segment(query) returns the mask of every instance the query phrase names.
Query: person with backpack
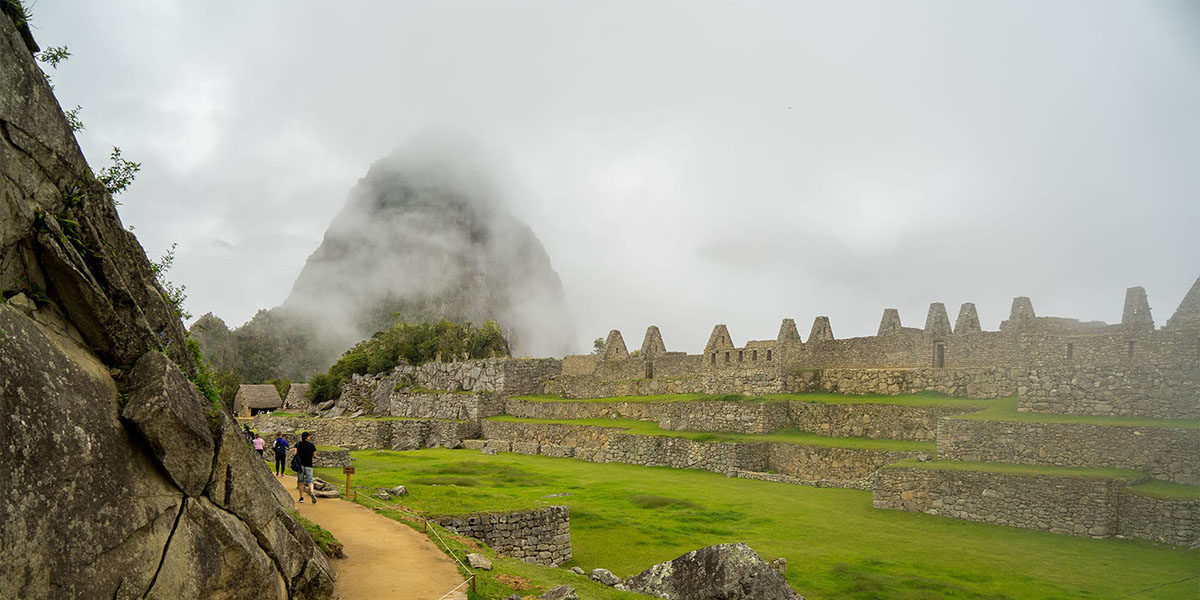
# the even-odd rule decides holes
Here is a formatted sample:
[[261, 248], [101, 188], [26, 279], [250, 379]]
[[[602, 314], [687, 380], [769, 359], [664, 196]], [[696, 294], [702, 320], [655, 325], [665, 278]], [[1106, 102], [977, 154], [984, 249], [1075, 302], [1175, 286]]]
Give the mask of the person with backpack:
[[287, 455], [290, 445], [281, 433], [274, 441], [272, 447], [274, 452], [275, 462], [275, 467], [276, 475], [281, 476], [285, 475], [285, 468]]
[[306, 484], [311, 503], [315, 504], [316, 500], [313, 488], [313, 457], [316, 451], [316, 447], [310, 440], [312, 434], [304, 431], [301, 435], [301, 441], [296, 446], [295, 460], [299, 462], [297, 474], [297, 487], [299, 498], [299, 503], [303, 503], [304, 488]]

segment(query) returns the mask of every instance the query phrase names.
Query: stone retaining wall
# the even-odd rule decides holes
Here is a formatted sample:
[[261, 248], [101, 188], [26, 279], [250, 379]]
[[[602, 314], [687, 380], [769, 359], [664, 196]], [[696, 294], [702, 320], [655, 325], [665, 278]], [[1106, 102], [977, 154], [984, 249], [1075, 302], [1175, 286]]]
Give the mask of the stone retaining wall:
[[646, 402], [552, 401], [535, 401], [510, 399], [506, 402], [505, 413], [519, 418], [558, 419], [628, 418], [656, 421], [663, 430], [714, 431], [745, 433], [765, 433], [786, 428], [794, 428], [826, 436], [931, 441], [936, 440], [936, 422], [939, 417], [966, 413], [978, 409], [943, 407], [923, 407], [877, 404], [843, 404], [788, 401], [767, 402], [731, 401]]
[[1200, 484], [1200, 430], [1179, 428], [1108, 426], [1081, 424], [1006, 422], [959, 419], [941, 419], [937, 425], [938, 458], [952, 460], [1080, 467], [1107, 467], [1137, 469], [1159, 479], [1194, 485]]
[[390, 395], [388, 404], [382, 416], [440, 419], [473, 420], [504, 414], [504, 400], [501, 396], [490, 393], [394, 393]]
[[313, 466], [318, 468], [327, 467], [345, 467], [351, 465], [351, 457], [348, 450], [343, 449], [337, 450], [318, 450], [313, 457]]
[[1008, 368], [923, 368], [901, 369], [848, 369], [832, 368], [796, 371], [789, 379], [788, 390], [796, 393], [825, 392], [854, 395], [895, 395], [934, 392], [969, 398], [998, 398], [1011, 396], [1016, 393], [1014, 369]]
[[662, 403], [658, 423], [661, 429], [668, 430], [680, 430], [748, 433], [766, 433], [791, 426], [787, 402], [693, 401]]
[[874, 508], [914, 511], [974, 521], [1048, 531], [1056, 533], [1100, 538], [1109, 537], [1118, 532], [1119, 501], [1116, 494], [1125, 484], [1112, 480], [1032, 475], [1028, 476], [972, 471], [902, 468], [887, 468], [879, 471], [873, 488]]
[[260, 415], [255, 417], [252, 426], [255, 430], [272, 439], [280, 433], [294, 436], [306, 430], [314, 433], [313, 442], [322, 445], [334, 445], [348, 450], [369, 449], [407, 450], [440, 446], [450, 448], [462, 447], [462, 439], [478, 437], [479, 425], [472, 422], [425, 420], [392, 420], [333, 418], [309, 418]]
[[569, 506], [551, 506], [546, 508], [524, 511], [435, 517], [436, 521], [448, 530], [481, 541], [502, 554], [540, 565], [556, 566], [571, 560], [572, 552], [570, 539]]
[[1150, 540], [1168, 544], [1195, 547], [1200, 544], [1200, 500], [1194, 499], [1185, 501], [1160, 499], [1126, 492], [1121, 498], [1120, 520], [1118, 524], [1118, 533], [1123, 536]]
[[922, 441], [934, 441], [937, 437], [937, 422], [940, 417], [968, 413], [979, 409], [946, 407], [924, 407], [878, 404], [840, 404], [790, 401], [788, 405], [788, 420], [791, 427], [818, 434], [835, 437], [858, 437]]
[[639, 465], [697, 469], [733, 475], [739, 472], [774, 473], [787, 477], [791, 481], [831, 487], [848, 487], [867, 489], [872, 472], [885, 465], [918, 453], [810, 446], [771, 442], [704, 442], [683, 438], [627, 434], [622, 428], [560, 424], [484, 421], [482, 425], [483, 441], [465, 440], [464, 447], [559, 457], [571, 457], [598, 463], [615, 462]]
[[1019, 410], [1023, 411], [1112, 416], [1116, 415], [1184, 419], [1200, 419], [1200, 370], [1191, 365], [1173, 366], [1147, 365], [1129, 366], [1043, 369], [1031, 369], [1022, 373], [1018, 378]]
[[760, 395], [778, 393], [806, 393], [825, 392], [853, 395], [898, 395], [933, 391], [961, 397], [980, 398], [995, 398], [1011, 396], [1016, 393], [1016, 368], [973, 367], [969, 368], [896, 368], [892, 369], [842, 368], [800, 370], [787, 374], [778, 369], [752, 369], [742, 368], [714, 369], [670, 377], [648, 378], [620, 378], [609, 376], [602, 370], [595, 373], [562, 375], [545, 382], [544, 392], [569, 398], [599, 398], [689, 393]]
[[1129, 491], [1125, 482], [1119, 480], [911, 468], [886, 468], [879, 470], [872, 488], [875, 508], [913, 511], [974, 521], [1048, 531], [1055, 533], [1100, 538], [1124, 536], [1189, 547], [1200, 546], [1200, 500], [1177, 501], [1159, 499], [1135, 494]]

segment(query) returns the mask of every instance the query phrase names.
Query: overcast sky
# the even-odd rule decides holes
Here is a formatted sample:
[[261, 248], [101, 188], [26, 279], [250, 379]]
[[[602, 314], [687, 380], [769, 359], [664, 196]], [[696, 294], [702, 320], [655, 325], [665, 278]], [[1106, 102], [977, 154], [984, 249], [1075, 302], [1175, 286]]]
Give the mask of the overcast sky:
[[234, 326], [282, 300], [349, 191], [371, 163], [420, 135], [450, 135], [479, 146], [513, 213], [534, 228], [562, 279], [582, 349], [614, 327], [636, 348], [647, 325], [659, 324], [669, 350], [700, 351], [714, 323], [727, 322], [735, 342], [774, 338], [781, 318], [795, 318], [805, 338], [815, 315], [829, 315], [836, 337], [874, 335], [883, 307], [898, 307], [905, 326], [923, 326], [929, 301], [946, 302], [952, 321], [962, 301], [976, 302], [984, 328], [996, 329], [1015, 295], [1030, 295], [1038, 314], [1119, 322], [1125, 287], [1145, 285], [1159, 326], [1200, 273], [1200, 10], [1197, 2], [1126, 1], [868, 2], [526, 2], [84, 1], [38, 0], [32, 4], [34, 34], [42, 46], [67, 44], [73, 56], [52, 75], [63, 106], [83, 105], [80, 141], [93, 166], [103, 166], [114, 144], [143, 168], [119, 209], [152, 257], [178, 242], [174, 281], [188, 285], [188, 308], [196, 317], [210, 310]]

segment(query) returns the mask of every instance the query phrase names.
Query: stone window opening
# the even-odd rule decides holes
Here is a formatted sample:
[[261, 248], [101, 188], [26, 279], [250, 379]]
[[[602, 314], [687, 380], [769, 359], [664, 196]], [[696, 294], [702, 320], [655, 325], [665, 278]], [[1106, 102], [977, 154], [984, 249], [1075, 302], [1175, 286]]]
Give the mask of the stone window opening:
[[653, 379], [654, 375], [653, 361], [646, 361], [645, 366], [645, 379]]
[[934, 353], [934, 368], [945, 368], [945, 349], [944, 344], [939, 343], [935, 344]]
[[768, 349], [767, 351], [766, 358], [767, 362], [772, 360], [772, 350]]
[[731, 354], [729, 351], [725, 352], [725, 362], [728, 363], [730, 362]]
[[1134, 355], [1134, 348], [1135, 344], [1134, 341], [1128, 341], [1127, 346], [1127, 357], [1131, 359]]
[[1073, 343], [1068, 343], [1066, 349], [1066, 360], [1073, 360], [1074, 356], [1074, 348]]
[[752, 353], [752, 361], [757, 361], [758, 355], [758, 354], [757, 350], [753, 350]]
[[744, 351], [738, 351], [738, 362], [740, 363], [744, 361]]
[[717, 354], [715, 351], [711, 356], [711, 364], [715, 366], [717, 359]]

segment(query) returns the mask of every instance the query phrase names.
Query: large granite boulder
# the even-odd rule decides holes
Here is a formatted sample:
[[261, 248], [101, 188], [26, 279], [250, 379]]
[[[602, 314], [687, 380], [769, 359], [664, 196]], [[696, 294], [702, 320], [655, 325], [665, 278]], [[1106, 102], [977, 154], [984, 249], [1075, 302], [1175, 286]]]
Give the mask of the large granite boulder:
[[625, 581], [627, 590], [670, 600], [804, 600], [789, 585], [779, 573], [744, 543], [716, 545], [689, 552], [671, 561], [657, 564]]
[[333, 572], [324, 555], [288, 511], [292, 500], [261, 461], [255, 461], [227, 410], [208, 401], [193, 384], [200, 371], [185, 345], [183, 325], [165, 296], [137, 239], [121, 225], [111, 197], [91, 172], [32, 52], [37, 50], [17, 3], [0, 3], [0, 259], [0, 438], [5, 445], [0, 479], [0, 598], [225, 598], [326, 599], [332, 595]]

